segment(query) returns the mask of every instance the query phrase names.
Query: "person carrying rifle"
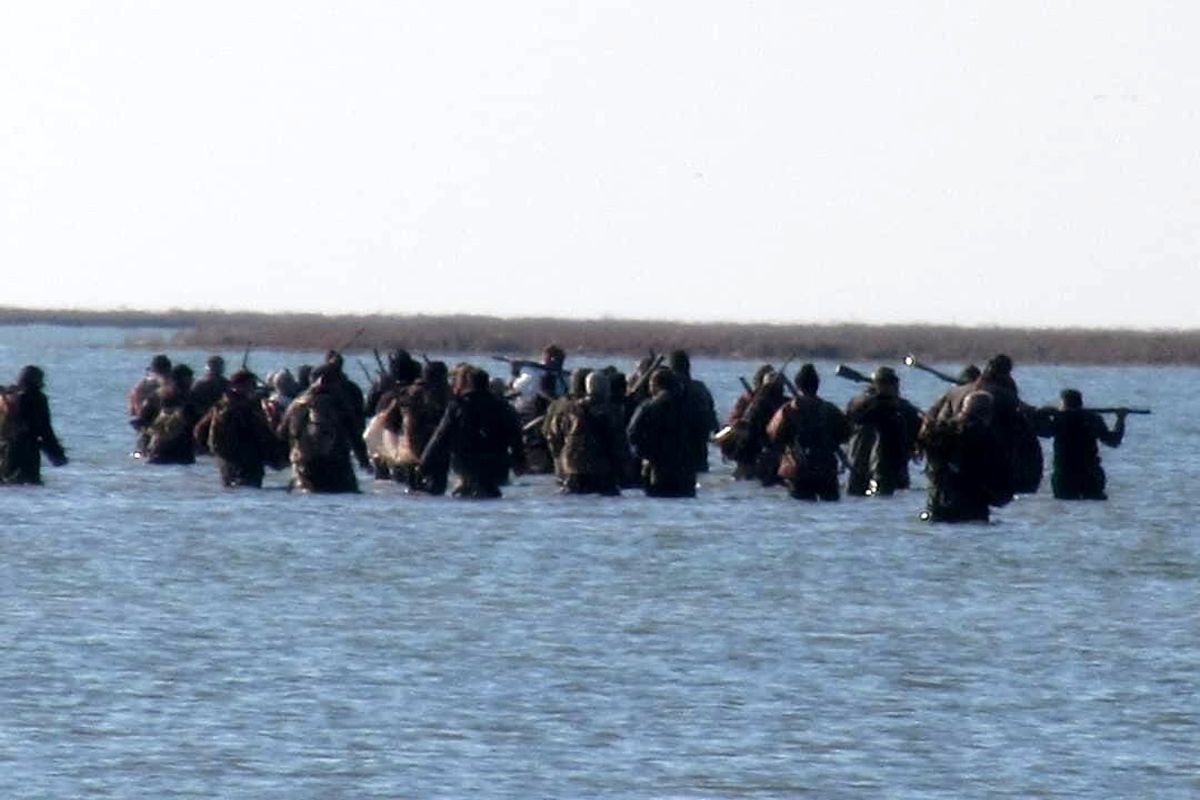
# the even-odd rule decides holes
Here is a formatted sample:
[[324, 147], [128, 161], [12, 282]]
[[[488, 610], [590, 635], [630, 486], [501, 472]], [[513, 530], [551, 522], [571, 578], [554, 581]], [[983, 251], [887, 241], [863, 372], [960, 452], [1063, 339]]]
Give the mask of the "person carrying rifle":
[[1114, 449], [1120, 445], [1124, 437], [1126, 416], [1131, 409], [1122, 408], [1112, 409], [1116, 414], [1116, 422], [1111, 431], [1097, 410], [1084, 409], [1082, 393], [1075, 389], [1064, 389], [1060, 395], [1059, 409], [1040, 409], [1037, 415], [1039, 436], [1053, 439], [1052, 490], [1055, 498], [1067, 500], [1106, 500], [1106, 474], [1101, 465], [1098, 442]]
[[692, 428], [688, 423], [686, 410], [678, 377], [673, 370], [661, 368], [652, 373], [649, 383], [651, 396], [640, 404], [632, 417], [627, 430], [628, 441], [642, 464], [643, 486], [648, 497], [694, 497], [696, 493], [697, 464], [693, 451]]
[[908, 463], [916, 452], [916, 441], [921, 425], [921, 414], [910, 402], [900, 396], [898, 375], [891, 367], [881, 366], [873, 373], [865, 390], [850, 400], [846, 412], [853, 431], [849, 444], [850, 473], [846, 490], [851, 495], [888, 495], [910, 486]]
[[839, 497], [838, 470], [838, 450], [850, 437], [850, 425], [842, 411], [835, 405], [818, 397], [819, 377], [813, 364], [804, 363], [795, 376], [796, 396], [775, 412], [766, 429], [766, 435], [771, 443], [782, 450], [778, 473], [794, 499], [836, 501]]
[[767, 433], [768, 425], [779, 409], [786, 403], [783, 382], [771, 366], [764, 364], [755, 371], [752, 384], [743, 383], [745, 390], [735, 401], [726, 420], [725, 428], [715, 437], [723, 457], [735, 462], [733, 477], [738, 480], [759, 480], [765, 485], [776, 483], [779, 458], [776, 448], [771, 448]]

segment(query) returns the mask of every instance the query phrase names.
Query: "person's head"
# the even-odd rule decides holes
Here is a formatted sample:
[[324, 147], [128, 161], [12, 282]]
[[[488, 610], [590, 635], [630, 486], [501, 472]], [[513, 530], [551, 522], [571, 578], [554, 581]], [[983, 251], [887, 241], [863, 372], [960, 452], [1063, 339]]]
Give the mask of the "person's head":
[[224, 375], [225, 367], [225, 362], [222, 356], [218, 355], [211, 355], [206, 361], [206, 370], [210, 375], [219, 377]]
[[176, 364], [171, 370], [171, 382], [179, 391], [188, 391], [192, 385], [194, 377], [193, 371], [187, 364]]
[[591, 372], [586, 376], [585, 387], [586, 395], [594, 401], [600, 403], [607, 402], [609, 395], [609, 377], [604, 371]]
[[439, 361], [430, 361], [424, 365], [422, 372], [422, 379], [427, 385], [436, 386], [444, 386], [447, 381], [448, 370], [445, 362]]
[[309, 378], [309, 388], [319, 392], [328, 389], [336, 380], [338, 373], [337, 367], [331, 363], [327, 362], [312, 368]]
[[586, 382], [588, 377], [593, 371], [589, 368], [584, 367], [575, 369], [570, 376], [569, 394], [573, 397], [580, 398], [586, 394]]
[[992, 420], [994, 405], [993, 396], [987, 391], [974, 391], [966, 396], [960, 414], [964, 420], [985, 425], [989, 424]]
[[313, 367], [312, 365], [305, 364], [298, 367], [296, 375], [296, 379], [298, 387], [301, 391], [311, 386]]
[[469, 372], [469, 387], [470, 391], [479, 392], [485, 392], [489, 390], [490, 386], [490, 375], [486, 370], [476, 367]]
[[881, 366], [871, 375], [871, 384], [880, 395], [887, 396], [897, 396], [899, 393], [899, 379], [897, 374], [893, 368], [886, 366]]
[[1072, 388], [1062, 390], [1060, 394], [1060, 400], [1061, 408], [1065, 410], [1077, 410], [1083, 408], [1083, 399], [1080, 391]]
[[980, 369], [975, 364], [967, 364], [961, 371], [958, 376], [958, 382], [962, 385], [972, 383], [980, 377], [981, 373]]
[[342, 354], [335, 350], [331, 349], [326, 352], [324, 360], [324, 364], [331, 365], [337, 370], [340, 371], [344, 368], [344, 358]]
[[285, 397], [291, 397], [296, 395], [300, 389], [295, 378], [289, 370], [286, 368], [275, 373], [273, 378], [270, 382], [273, 388], [281, 395]]
[[649, 385], [651, 394], [657, 394], [661, 392], [674, 392], [678, 388], [679, 382], [679, 378], [673, 370], [669, 369], [659, 368], [652, 373], [649, 381]]
[[392, 377], [399, 383], [410, 383], [416, 380], [421, 374], [421, 366], [406, 350], [398, 349], [389, 354], [389, 371]]
[[628, 388], [627, 377], [624, 372], [614, 371], [608, 375], [608, 395], [610, 399], [617, 399], [624, 398], [627, 393]]
[[761, 389], [767, 382], [775, 377], [775, 369], [769, 364], [764, 364], [757, 368], [753, 375], [751, 382], [752, 389]]
[[682, 378], [690, 378], [690, 359], [686, 351], [679, 349], [675, 349], [669, 354], [667, 362], [670, 369], [678, 376]]
[[555, 344], [551, 344], [544, 348], [542, 352], [542, 364], [553, 369], [561, 369], [565, 361], [565, 353], [562, 348]]
[[[240, 394], [249, 395], [254, 392], [257, 384], [256, 376], [252, 372], [247, 369], [242, 368], [235, 371], [230, 377], [229, 382], [230, 388]], [[275, 379], [278, 380], [278, 374]]]
[[818, 374], [813, 364], [809, 363], [803, 363], [797, 372], [795, 378], [795, 384], [797, 389], [803, 394], [812, 396], [817, 394], [820, 382]]
[[17, 378], [17, 385], [22, 389], [41, 390], [44, 386], [44, 374], [41, 368], [33, 365], [26, 365], [20, 371]]
[[1004, 354], [998, 354], [987, 361], [983, 370], [982, 375], [986, 379], [1006, 378], [1010, 377], [1012, 371], [1013, 363], [1010, 357]]
[[172, 363], [168, 356], [164, 354], [157, 354], [151, 360], [148, 369], [152, 374], [162, 377], [168, 377], [172, 368]]

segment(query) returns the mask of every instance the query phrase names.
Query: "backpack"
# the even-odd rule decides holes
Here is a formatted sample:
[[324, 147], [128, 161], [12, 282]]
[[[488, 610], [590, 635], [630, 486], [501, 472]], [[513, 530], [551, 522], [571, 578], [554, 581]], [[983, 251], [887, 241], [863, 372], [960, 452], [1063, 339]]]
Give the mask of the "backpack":
[[342, 436], [339, 416], [338, 400], [332, 396], [324, 394], [316, 394], [301, 402], [305, 407], [304, 423], [299, 435], [297, 444], [304, 458], [328, 458], [337, 455]]
[[0, 441], [8, 441], [14, 438], [17, 434], [20, 422], [19, 397], [17, 391], [12, 387], [0, 387]]
[[207, 447], [216, 456], [227, 459], [234, 457], [237, 451], [239, 441], [236, 430], [235, 412], [231, 404], [225, 400], [221, 400], [214, 408], [208, 436]]
[[189, 435], [191, 427], [186, 409], [182, 404], [161, 410], [149, 428], [149, 436], [146, 449], [148, 454], [152, 457], [178, 443], [185, 437]]

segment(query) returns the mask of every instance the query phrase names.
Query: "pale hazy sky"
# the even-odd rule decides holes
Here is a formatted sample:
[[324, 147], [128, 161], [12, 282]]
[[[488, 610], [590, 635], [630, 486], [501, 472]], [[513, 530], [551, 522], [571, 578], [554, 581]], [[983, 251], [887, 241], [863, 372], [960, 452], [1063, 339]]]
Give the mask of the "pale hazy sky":
[[0, 263], [5, 280], [0, 305], [51, 307], [208, 308], [813, 322], [846, 321], [1197, 328], [1200, 265], [1200, 5], [1188, 2], [657, 2], [210, 2], [12, 2], [0, 6]]

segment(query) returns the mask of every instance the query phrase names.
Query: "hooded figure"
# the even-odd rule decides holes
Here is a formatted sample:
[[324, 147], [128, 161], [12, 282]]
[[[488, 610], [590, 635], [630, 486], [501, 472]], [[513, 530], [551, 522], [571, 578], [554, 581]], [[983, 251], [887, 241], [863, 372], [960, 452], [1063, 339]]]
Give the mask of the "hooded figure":
[[53, 429], [47, 398], [43, 392], [44, 374], [40, 368], [32, 365], [22, 368], [16, 386], [0, 389], [0, 483], [13, 484], [41, 484], [40, 466], [41, 454], [45, 454], [53, 466], [62, 466], [68, 463], [68, 458]]
[[426, 475], [447, 460], [461, 481], [453, 492], [455, 496], [474, 498], [497, 498], [501, 496], [500, 486], [507, 482], [509, 470], [524, 471], [525, 457], [520, 425], [515, 410], [505, 401], [490, 391], [490, 377], [485, 370], [467, 366], [459, 371], [455, 383], [455, 394], [427, 444], [421, 458], [420, 471]]

